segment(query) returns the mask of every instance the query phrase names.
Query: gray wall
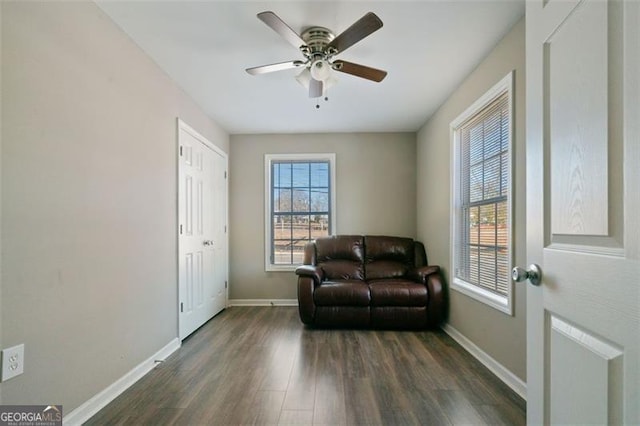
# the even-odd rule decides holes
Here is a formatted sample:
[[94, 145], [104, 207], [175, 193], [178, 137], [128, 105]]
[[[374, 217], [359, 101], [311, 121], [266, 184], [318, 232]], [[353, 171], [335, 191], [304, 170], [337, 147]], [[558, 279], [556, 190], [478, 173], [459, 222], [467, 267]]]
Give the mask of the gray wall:
[[25, 342], [25, 374], [2, 384], [2, 404], [62, 403], [67, 414], [177, 337], [176, 142], [176, 117], [180, 117], [228, 153], [228, 135], [215, 124], [92, 2], [0, 2], [2, 9], [2, 265], [2, 342], [5, 347]]
[[230, 177], [230, 299], [296, 299], [296, 278], [294, 272], [265, 272], [264, 263], [264, 153], [336, 153], [337, 233], [346, 234], [382, 234], [414, 237], [416, 218], [416, 165], [415, 158], [416, 142], [414, 133], [356, 133], [352, 134], [291, 134], [269, 135], [231, 135]]
[[[514, 200], [515, 210], [513, 240], [515, 247], [515, 264], [524, 266], [525, 260], [525, 61], [525, 23], [523, 18], [496, 47], [418, 132], [417, 145], [418, 178], [417, 183], [417, 237], [425, 242], [431, 263], [442, 265], [449, 279], [450, 253], [450, 146], [451, 142], [449, 124], [461, 113], [510, 71], [515, 69], [515, 128], [514, 151], [515, 158], [514, 175]], [[526, 290], [524, 286], [515, 286], [514, 316], [509, 316], [453, 290], [450, 291], [450, 318], [447, 322], [518, 377], [525, 381], [526, 371]]]

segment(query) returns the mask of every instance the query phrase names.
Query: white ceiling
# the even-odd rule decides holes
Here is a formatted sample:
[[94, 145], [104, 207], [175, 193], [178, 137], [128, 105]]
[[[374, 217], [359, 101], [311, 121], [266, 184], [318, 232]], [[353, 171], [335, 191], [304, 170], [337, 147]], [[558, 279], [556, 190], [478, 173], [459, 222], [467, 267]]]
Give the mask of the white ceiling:
[[[218, 123], [231, 134], [248, 133], [282, 133], [416, 131], [524, 14], [524, 0], [406, 1], [211, 1], [97, 1], [98, 5], [174, 80]], [[389, 74], [383, 82], [377, 83], [336, 72], [339, 83], [328, 92], [329, 101], [320, 100], [320, 110], [294, 78], [300, 71], [295, 69], [250, 77], [244, 70], [248, 67], [299, 59], [303, 56], [270, 28], [256, 18], [256, 14], [270, 9], [297, 32], [308, 26], [325, 26], [337, 35], [370, 10], [376, 13], [385, 24], [382, 28], [341, 54], [337, 58], [386, 70]]]

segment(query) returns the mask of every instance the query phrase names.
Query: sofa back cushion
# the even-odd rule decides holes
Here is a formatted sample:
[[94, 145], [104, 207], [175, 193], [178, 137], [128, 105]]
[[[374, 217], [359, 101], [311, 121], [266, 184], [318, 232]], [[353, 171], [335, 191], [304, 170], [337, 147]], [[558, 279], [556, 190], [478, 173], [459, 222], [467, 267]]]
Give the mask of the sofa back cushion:
[[316, 250], [316, 265], [322, 268], [326, 279], [331, 280], [364, 280], [364, 242], [362, 236], [339, 235], [319, 238], [315, 240]]
[[365, 265], [366, 280], [370, 280], [403, 277], [408, 271], [414, 267], [415, 253], [415, 247], [413, 239], [408, 238], [381, 236], [364, 236], [366, 252]]

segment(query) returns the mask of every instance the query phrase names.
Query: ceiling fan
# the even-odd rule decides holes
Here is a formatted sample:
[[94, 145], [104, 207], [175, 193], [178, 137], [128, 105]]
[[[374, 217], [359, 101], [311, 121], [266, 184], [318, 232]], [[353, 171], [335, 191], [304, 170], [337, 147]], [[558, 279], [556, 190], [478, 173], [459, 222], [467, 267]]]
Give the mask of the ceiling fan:
[[328, 28], [315, 26], [307, 28], [300, 36], [272, 11], [258, 13], [257, 17], [302, 53], [304, 60], [296, 60], [254, 67], [246, 69], [247, 73], [254, 75], [295, 68], [303, 68], [303, 71], [295, 78], [309, 90], [309, 97], [314, 98], [323, 96], [327, 89], [337, 81], [332, 74], [332, 70], [338, 71], [377, 82], [381, 81], [388, 75], [385, 71], [338, 59], [334, 57], [382, 27], [383, 23], [378, 16], [371, 12], [365, 15], [336, 37]]

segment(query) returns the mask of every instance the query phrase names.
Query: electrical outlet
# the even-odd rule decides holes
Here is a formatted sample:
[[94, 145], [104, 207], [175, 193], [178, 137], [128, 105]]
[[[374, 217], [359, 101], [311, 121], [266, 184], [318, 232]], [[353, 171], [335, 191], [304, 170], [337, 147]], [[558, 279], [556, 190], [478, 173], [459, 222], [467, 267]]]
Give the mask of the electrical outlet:
[[5, 381], [23, 373], [24, 369], [24, 343], [13, 347], [2, 350], [2, 372], [0, 381], [4, 382]]

